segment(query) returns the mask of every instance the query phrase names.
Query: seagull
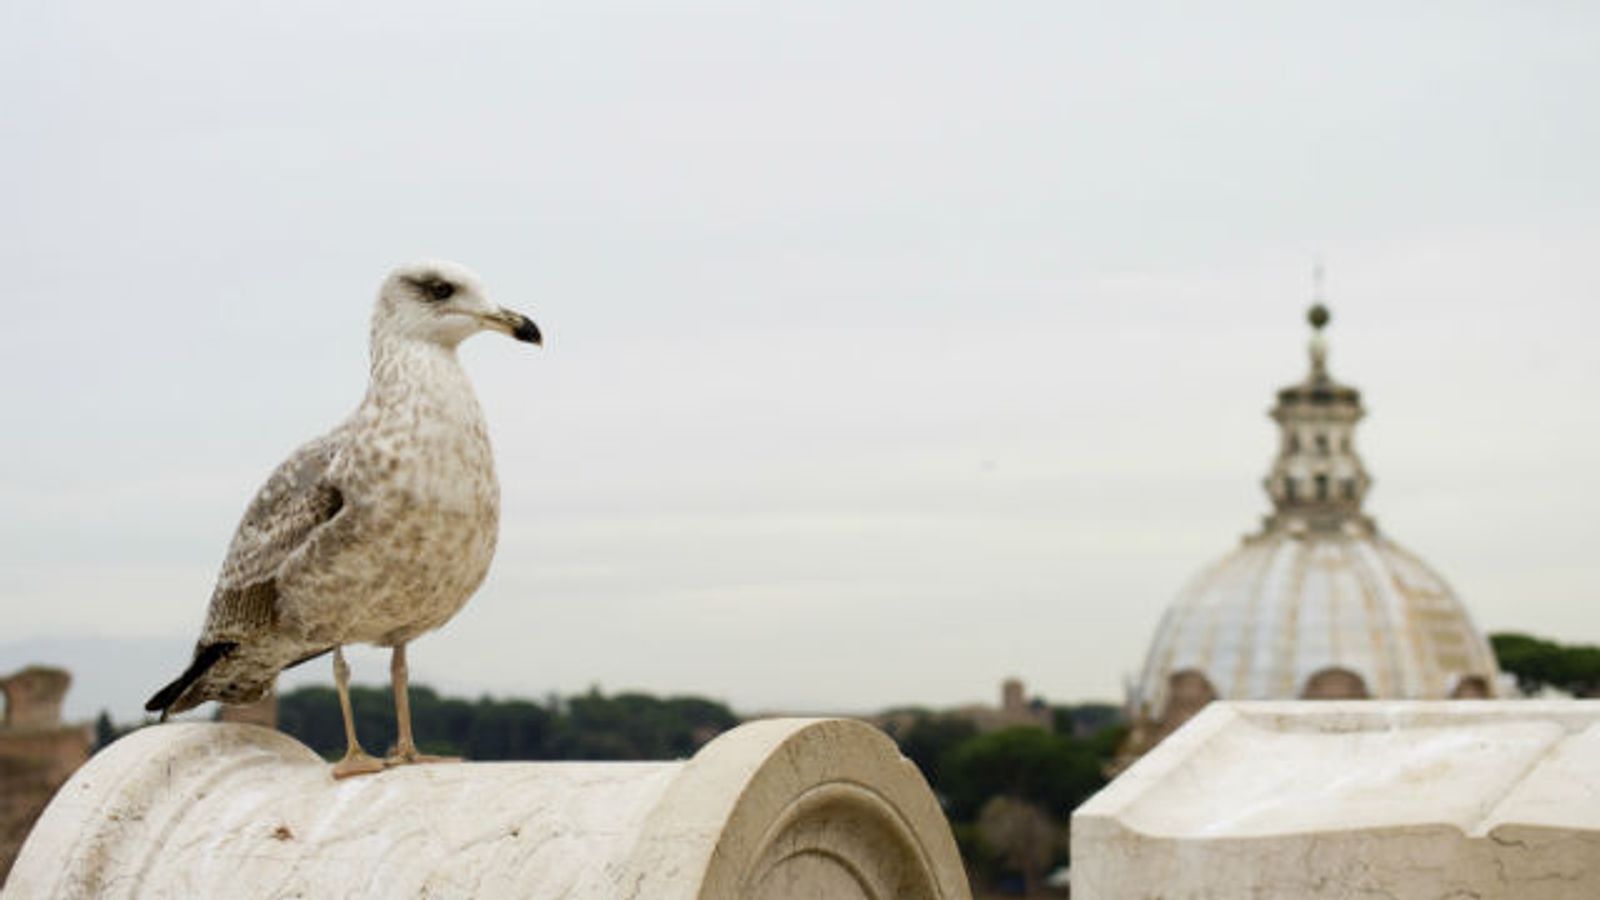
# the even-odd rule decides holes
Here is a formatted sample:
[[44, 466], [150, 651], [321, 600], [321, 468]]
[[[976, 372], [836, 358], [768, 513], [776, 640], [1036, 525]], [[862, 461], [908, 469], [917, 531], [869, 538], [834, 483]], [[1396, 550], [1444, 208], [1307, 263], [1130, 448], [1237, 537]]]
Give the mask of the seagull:
[[[407, 644], [451, 620], [483, 582], [494, 553], [498, 533], [499, 491], [484, 416], [455, 350], [465, 338], [490, 329], [541, 346], [541, 332], [528, 317], [490, 303], [474, 273], [454, 263], [431, 261], [398, 268], [381, 285], [370, 327], [370, 386], [356, 411], [334, 429], [302, 446], [273, 471], [244, 514], [227, 552], [191, 662], [179, 676], [152, 696], [145, 707], [166, 717], [210, 700], [243, 705], [265, 696], [282, 670], [330, 653], [347, 741], [346, 755], [331, 769], [335, 779], [379, 771], [387, 766], [440, 760], [418, 752], [413, 738], [407, 689]], [[341, 648], [357, 642], [391, 648], [391, 679], [398, 724], [395, 750], [382, 760], [367, 755], [356, 738], [348, 690], [349, 670]]]

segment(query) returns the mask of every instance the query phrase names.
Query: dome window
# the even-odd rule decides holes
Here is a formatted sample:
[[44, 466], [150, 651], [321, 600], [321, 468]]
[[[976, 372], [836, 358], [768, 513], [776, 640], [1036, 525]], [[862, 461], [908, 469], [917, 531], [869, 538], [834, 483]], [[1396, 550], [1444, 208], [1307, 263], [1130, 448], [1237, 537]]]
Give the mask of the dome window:
[[1450, 699], [1488, 699], [1493, 696], [1487, 679], [1480, 675], [1469, 674], [1459, 678], [1450, 693]]
[[1217, 689], [1201, 670], [1189, 668], [1174, 672], [1168, 677], [1166, 701], [1163, 706], [1162, 721], [1171, 724], [1173, 728], [1190, 718], [1219, 697]]
[[1341, 667], [1329, 667], [1316, 672], [1307, 681], [1301, 693], [1301, 699], [1313, 700], [1366, 699], [1370, 698], [1364, 679], [1354, 671]]

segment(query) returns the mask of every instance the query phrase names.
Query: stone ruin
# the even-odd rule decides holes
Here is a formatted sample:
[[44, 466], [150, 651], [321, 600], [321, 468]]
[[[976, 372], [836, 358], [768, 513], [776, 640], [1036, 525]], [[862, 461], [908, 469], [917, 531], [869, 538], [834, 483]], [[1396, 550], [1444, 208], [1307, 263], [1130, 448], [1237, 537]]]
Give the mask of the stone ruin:
[[71, 683], [70, 672], [56, 668], [32, 666], [0, 679], [0, 691], [4, 697], [4, 716], [0, 728], [0, 882], [4, 879], [31, 828], [59, 787], [90, 757], [93, 738], [89, 727], [62, 724], [62, 703]]

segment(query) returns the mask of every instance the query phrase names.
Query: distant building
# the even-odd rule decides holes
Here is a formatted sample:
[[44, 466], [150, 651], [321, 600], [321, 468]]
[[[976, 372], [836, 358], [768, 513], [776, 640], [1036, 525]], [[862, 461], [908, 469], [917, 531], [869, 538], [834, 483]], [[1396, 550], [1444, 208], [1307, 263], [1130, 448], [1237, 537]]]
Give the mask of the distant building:
[[1264, 484], [1275, 508], [1258, 533], [1247, 536], [1235, 551], [1201, 571], [1178, 595], [1160, 622], [1128, 702], [1132, 731], [1127, 748], [1129, 757], [1144, 753], [1213, 699], [1369, 698], [1428, 699], [1493, 696], [1500, 678], [1492, 651], [1447, 583], [1422, 560], [1381, 532], [1362, 507], [1372, 481], [1354, 445], [1354, 428], [1364, 415], [1359, 390], [1335, 381], [1328, 371], [1324, 329], [1330, 316], [1320, 301], [1311, 311], [1310, 371], [1304, 380], [1279, 390], [1271, 415], [1280, 428], [1279, 450]]
[[981, 733], [1016, 727], [1036, 727], [1048, 730], [1053, 729], [1053, 715], [1051, 709], [1042, 699], [1027, 699], [1023, 682], [1016, 678], [1007, 678], [1001, 685], [1000, 705], [996, 707], [980, 704], [969, 705], [952, 711], [953, 715], [967, 719], [973, 723]]
[[[978, 732], [983, 733], [1014, 727], [1036, 727], [1051, 731], [1054, 726], [1054, 712], [1046, 702], [1039, 698], [1028, 698], [1022, 681], [1016, 678], [1008, 678], [1001, 683], [1000, 705], [974, 704], [937, 711], [934, 715], [940, 718], [961, 719], [970, 722]], [[929, 710], [917, 708], [898, 708], [886, 712], [869, 715], [831, 713], [822, 715], [837, 715], [859, 718], [894, 735], [902, 735], [919, 721], [929, 715]], [[754, 718], [780, 714], [764, 713]], [[820, 715], [815, 712], [804, 715]]]
[[0, 883], [5, 878], [30, 829], [56, 791], [90, 756], [94, 742], [89, 725], [62, 725], [62, 702], [72, 680], [65, 670], [33, 665], [0, 680], [5, 702], [3, 723], [0, 727]]

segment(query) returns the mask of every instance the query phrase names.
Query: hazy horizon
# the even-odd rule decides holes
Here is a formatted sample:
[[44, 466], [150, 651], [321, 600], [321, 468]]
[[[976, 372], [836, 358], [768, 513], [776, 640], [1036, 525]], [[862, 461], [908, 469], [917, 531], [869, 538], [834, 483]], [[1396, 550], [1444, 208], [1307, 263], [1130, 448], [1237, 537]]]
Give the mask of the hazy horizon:
[[[182, 667], [238, 516], [273, 464], [353, 409], [364, 387], [370, 299], [389, 266], [416, 257], [451, 257], [481, 273], [494, 300], [533, 316], [548, 337], [543, 351], [485, 334], [462, 347], [497, 449], [504, 527], [489, 582], [458, 617], [411, 652], [415, 679], [467, 693], [574, 693], [593, 685], [712, 696], [741, 709], [860, 709], [989, 701], [1008, 675], [1053, 700], [1119, 700], [1162, 611], [1187, 579], [1259, 525], [1276, 431], [1265, 414], [1276, 389], [1303, 376], [1312, 262], [1326, 262], [1332, 372], [1362, 390], [1369, 413], [1357, 441], [1375, 481], [1367, 511], [1450, 582], [1483, 628], [1600, 644], [1600, 571], [1591, 563], [1597, 474], [1600, 304], [1600, 8], [1577, 4], [1164, 5], [962, 4], [513, 4], [220, 7], [186, 1], [154, 8], [101, 2], [1, 9], [0, 258], [14, 295], [0, 342], [0, 400], [9, 417], [0, 451], [0, 643], [86, 638], [171, 641], [181, 652], [163, 668], [131, 648], [115, 691], [140, 700]], [[385, 678], [381, 654], [361, 652], [357, 681]]]

